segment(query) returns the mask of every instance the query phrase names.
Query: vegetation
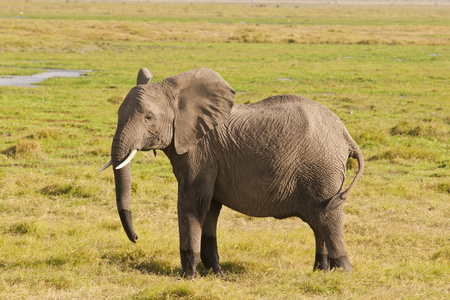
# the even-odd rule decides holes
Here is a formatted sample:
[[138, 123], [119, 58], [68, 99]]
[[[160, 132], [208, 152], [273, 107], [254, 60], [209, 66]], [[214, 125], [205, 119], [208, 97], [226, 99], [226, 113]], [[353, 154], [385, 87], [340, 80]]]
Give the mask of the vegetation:
[[[450, 84], [450, 24], [448, 7], [354, 7], [340, 6], [262, 7], [227, 5], [90, 3], [75, 3], [63, 1], [0, 1], [0, 75], [29, 75], [45, 68], [90, 69], [94, 71], [78, 78], [52, 78], [34, 88], [0, 87], [0, 299], [323, 299], [328, 298], [363, 299], [443, 299], [449, 297], [450, 267]], [[95, 172], [107, 160], [116, 124], [116, 112], [124, 96], [135, 83], [137, 72], [143, 65], [153, 72], [155, 81], [201, 66], [215, 69], [237, 90], [236, 103], [250, 103], [275, 94], [293, 93], [309, 97], [326, 105], [341, 118], [363, 151], [366, 161], [366, 172], [345, 203], [345, 232], [349, 256], [354, 266], [354, 274], [312, 272], [315, 248], [313, 233], [305, 223], [295, 218], [283, 220], [251, 218], [225, 208], [219, 221], [218, 238], [220, 256], [228, 280], [207, 277], [188, 282], [176, 277], [180, 270], [176, 204], [176, 182], [165, 154], [139, 153], [133, 162], [132, 208], [135, 228], [139, 236], [138, 244], [130, 243], [122, 229], [116, 209], [112, 171]], [[349, 180], [355, 175], [356, 163], [350, 160], [347, 173]]]

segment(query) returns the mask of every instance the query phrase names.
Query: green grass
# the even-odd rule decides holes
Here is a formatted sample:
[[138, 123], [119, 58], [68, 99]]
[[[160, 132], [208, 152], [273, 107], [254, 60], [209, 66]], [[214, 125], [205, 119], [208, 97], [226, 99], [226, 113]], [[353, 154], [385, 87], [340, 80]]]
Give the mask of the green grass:
[[[63, 1], [8, 1], [0, 0], [0, 75], [29, 75], [41, 68], [91, 69], [95, 71], [78, 78], [55, 78], [47, 80], [36, 88], [0, 87], [0, 299], [211, 299], [444, 299], [449, 297], [450, 267], [450, 145], [450, 51], [448, 10], [445, 6], [404, 8], [331, 6], [327, 7], [246, 7], [245, 13], [236, 5], [180, 5], [67, 3]], [[180, 270], [176, 204], [176, 182], [165, 154], [139, 153], [133, 162], [132, 206], [134, 223], [139, 239], [137, 244], [130, 243], [121, 227], [115, 206], [114, 183], [111, 171], [95, 172], [107, 161], [117, 120], [117, 110], [123, 98], [135, 83], [137, 71], [145, 66], [153, 72], [155, 81], [198, 67], [208, 67], [217, 71], [237, 90], [236, 103], [251, 103], [275, 94], [292, 93], [307, 96], [329, 107], [341, 118], [363, 151], [367, 169], [343, 207], [346, 214], [344, 229], [349, 256], [354, 266], [354, 274], [312, 272], [314, 253], [314, 237], [308, 226], [298, 219], [277, 220], [251, 218], [225, 208], [219, 221], [218, 238], [220, 258], [228, 280], [208, 277], [186, 282], [176, 277]], [[350, 160], [347, 175], [351, 180], [356, 172], [356, 163]]]

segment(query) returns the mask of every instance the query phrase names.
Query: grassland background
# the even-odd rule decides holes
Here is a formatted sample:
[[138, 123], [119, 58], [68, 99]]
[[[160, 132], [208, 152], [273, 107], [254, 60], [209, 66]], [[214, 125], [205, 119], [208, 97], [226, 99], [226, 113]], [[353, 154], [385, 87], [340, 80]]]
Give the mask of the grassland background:
[[[43, 68], [89, 69], [94, 71], [79, 78], [53, 78], [34, 88], [0, 87], [0, 299], [9, 299], [409, 299], [448, 299], [450, 278], [450, 157], [449, 152], [450, 122], [450, 11], [448, 7], [267, 6], [178, 4], [76, 3], [61, 1], [0, 1], [0, 75], [30, 75]], [[156, 81], [196, 67], [209, 67], [219, 72], [237, 91], [236, 103], [250, 103], [275, 94], [292, 93], [307, 96], [329, 107], [342, 119], [362, 149], [366, 160], [366, 172], [343, 206], [346, 216], [344, 228], [349, 256], [354, 266], [354, 274], [312, 272], [314, 253], [314, 237], [307, 225], [296, 218], [284, 220], [250, 218], [225, 208], [219, 220], [218, 239], [220, 256], [228, 280], [207, 277], [187, 282], [176, 277], [180, 270], [176, 206], [176, 184], [168, 161], [160, 151], [155, 159], [150, 153], [139, 153], [133, 163], [132, 210], [139, 243], [131, 245], [122, 229], [116, 211], [112, 171], [97, 173], [97, 169], [107, 161], [116, 123], [116, 112], [124, 96], [134, 84], [138, 69], [144, 66], [152, 71]], [[353, 178], [357, 164], [350, 160], [347, 176]]]

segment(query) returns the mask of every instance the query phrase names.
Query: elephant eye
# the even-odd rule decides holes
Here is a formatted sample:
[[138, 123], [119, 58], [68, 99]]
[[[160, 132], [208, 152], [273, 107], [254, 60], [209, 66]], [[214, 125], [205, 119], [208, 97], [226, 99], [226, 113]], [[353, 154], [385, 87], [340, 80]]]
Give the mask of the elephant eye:
[[148, 121], [152, 119], [152, 116], [150, 115], [146, 115], [145, 118], [146, 121]]

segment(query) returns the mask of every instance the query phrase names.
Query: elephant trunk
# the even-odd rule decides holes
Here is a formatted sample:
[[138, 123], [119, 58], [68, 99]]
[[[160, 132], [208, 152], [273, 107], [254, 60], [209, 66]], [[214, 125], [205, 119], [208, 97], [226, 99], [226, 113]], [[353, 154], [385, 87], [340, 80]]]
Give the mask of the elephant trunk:
[[128, 237], [131, 241], [135, 243], [137, 239], [137, 236], [134, 231], [131, 216], [130, 202], [131, 184], [131, 166], [132, 165], [128, 164], [122, 168], [118, 170], [114, 169], [115, 184], [116, 194], [116, 201], [119, 214], [123, 227]]
[[116, 196], [116, 201], [119, 214], [123, 227], [128, 237], [131, 241], [135, 243], [137, 239], [137, 236], [134, 231], [131, 216], [130, 193], [131, 195], [131, 164], [127, 164], [119, 169], [116, 169], [119, 165], [124, 159], [122, 148], [119, 146], [120, 142], [117, 142], [121, 139], [114, 139], [111, 154], [111, 158], [114, 169], [115, 184]]

